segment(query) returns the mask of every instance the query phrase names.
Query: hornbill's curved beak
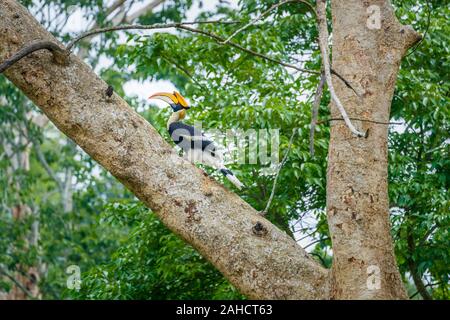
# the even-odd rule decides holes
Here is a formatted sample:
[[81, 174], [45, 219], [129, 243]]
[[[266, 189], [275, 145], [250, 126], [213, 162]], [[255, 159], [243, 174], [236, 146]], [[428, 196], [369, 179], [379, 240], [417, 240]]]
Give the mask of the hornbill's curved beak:
[[174, 110], [177, 109], [189, 109], [190, 107], [186, 100], [184, 98], [181, 94], [175, 91], [172, 93], [159, 92], [154, 94], [149, 97], [149, 99], [159, 99], [164, 101], [170, 105]]

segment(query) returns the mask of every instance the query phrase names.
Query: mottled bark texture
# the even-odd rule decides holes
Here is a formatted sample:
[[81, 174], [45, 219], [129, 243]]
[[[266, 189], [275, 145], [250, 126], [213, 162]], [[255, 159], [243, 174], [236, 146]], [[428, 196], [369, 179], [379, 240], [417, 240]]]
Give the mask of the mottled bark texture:
[[[328, 158], [327, 187], [327, 208], [328, 222], [332, 240], [334, 258], [331, 279], [331, 299], [402, 299], [407, 298], [395, 260], [390, 230], [387, 182], [387, 148], [388, 126], [369, 122], [353, 121], [358, 130], [365, 132], [369, 130], [367, 138], [358, 138], [353, 135], [342, 121], [332, 121]], [[334, 81], [336, 90], [350, 117], [385, 122], [390, 122], [390, 107], [400, 62], [407, 49], [419, 40], [420, 36], [409, 27], [401, 25], [394, 15], [390, 1], [382, 0], [351, 0], [341, 1], [332, 1], [333, 33], [332, 67], [362, 93], [360, 98], [340, 81]], [[340, 115], [335, 105], [331, 104], [332, 117], [339, 119]], [[377, 28], [377, 12], [379, 8], [381, 28]]]
[[[251, 298], [284, 299], [328, 299], [328, 273], [286, 234], [278, 229], [237, 196], [207, 176], [200, 170], [179, 157], [150, 124], [127, 105], [125, 101], [115, 94], [110, 98], [104, 93], [108, 86], [85, 64], [77, 57], [72, 55], [67, 65], [56, 64], [49, 52], [36, 52], [23, 59], [6, 71], [5, 75], [35, 103], [56, 126], [127, 187], [150, 208], [154, 211], [167, 226], [189, 243], [211, 262], [244, 294]], [[13, 0], [1, 0], [0, 5], [0, 62], [5, 60], [24, 46], [35, 40], [45, 40], [56, 41], [23, 7]]]

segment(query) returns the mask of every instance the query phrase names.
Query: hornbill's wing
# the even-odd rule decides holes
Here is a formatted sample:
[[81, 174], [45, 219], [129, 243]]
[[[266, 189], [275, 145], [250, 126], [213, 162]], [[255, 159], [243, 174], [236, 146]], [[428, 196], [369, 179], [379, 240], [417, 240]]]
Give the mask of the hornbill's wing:
[[198, 129], [192, 126], [183, 123], [183, 122], [177, 121], [179, 122], [174, 122], [170, 124], [169, 129], [169, 133], [173, 139], [175, 134], [178, 138], [178, 136], [184, 136], [192, 140], [192, 137], [196, 137], [195, 136], [199, 137], [203, 136], [203, 133]]
[[180, 147], [186, 152], [188, 152], [192, 150], [196, 150], [204, 152], [209, 152], [213, 157], [216, 155], [217, 149], [213, 141], [210, 140], [206, 137], [203, 134], [199, 129], [181, 122], [175, 122], [169, 125], [169, 133], [175, 143]]

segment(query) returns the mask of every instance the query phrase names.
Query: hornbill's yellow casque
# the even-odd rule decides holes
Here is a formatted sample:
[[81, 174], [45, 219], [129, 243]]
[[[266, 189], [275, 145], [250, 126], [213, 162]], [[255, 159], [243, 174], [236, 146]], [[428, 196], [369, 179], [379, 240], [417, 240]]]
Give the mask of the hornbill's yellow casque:
[[167, 129], [172, 139], [178, 146], [182, 148], [185, 157], [190, 161], [194, 163], [201, 163], [219, 170], [226, 178], [238, 188], [241, 189], [243, 185], [230, 170], [225, 167], [222, 153], [217, 148], [213, 141], [207, 139], [198, 128], [185, 124], [181, 120], [185, 118], [186, 112], [190, 107], [184, 98], [176, 90], [173, 94], [161, 92], [151, 95], [148, 99], [159, 99], [164, 101], [170, 105], [173, 111], [167, 123]]

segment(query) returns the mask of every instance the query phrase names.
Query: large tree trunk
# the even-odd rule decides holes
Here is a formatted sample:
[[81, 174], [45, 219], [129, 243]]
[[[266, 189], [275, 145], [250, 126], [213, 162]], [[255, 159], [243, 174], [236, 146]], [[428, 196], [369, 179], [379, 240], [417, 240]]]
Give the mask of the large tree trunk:
[[[125, 101], [115, 94], [109, 99], [105, 93], [107, 86], [94, 72], [77, 57], [72, 55], [66, 67], [54, 63], [51, 55], [47, 52], [37, 52], [22, 60], [6, 71], [5, 75], [41, 109], [56, 126], [117, 178], [160, 217], [167, 226], [193, 246], [219, 269], [241, 292], [252, 298], [268, 298], [316, 299], [328, 297], [328, 273], [286, 234], [261, 217], [255, 210], [237, 196], [208, 177], [199, 169], [179, 157], [150, 124], [127, 105]], [[0, 1], [0, 61], [3, 61], [24, 46], [37, 39], [56, 41], [23, 7], [13, 0]], [[258, 221], [262, 227], [254, 228]]]
[[[387, 185], [387, 147], [388, 125], [364, 121], [353, 121], [362, 132], [369, 130], [367, 138], [355, 138], [342, 121], [332, 121], [328, 162], [327, 187], [327, 213], [333, 248], [332, 286], [331, 297], [337, 299], [382, 299], [407, 298], [396, 263], [390, 231], [389, 212], [389, 203]], [[384, 0], [373, 1], [348, 0], [344, 1], [332, 1], [333, 29], [333, 68], [355, 86], [361, 97], [358, 96], [339, 81], [334, 82], [338, 94], [347, 110], [350, 117], [385, 123], [389, 122], [391, 101], [393, 96], [396, 78], [401, 59], [408, 48], [421, 38], [411, 28], [401, 25], [394, 15], [390, 1]], [[332, 118], [340, 118], [336, 105], [331, 104]], [[377, 28], [377, 8], [380, 9], [380, 28]]]

